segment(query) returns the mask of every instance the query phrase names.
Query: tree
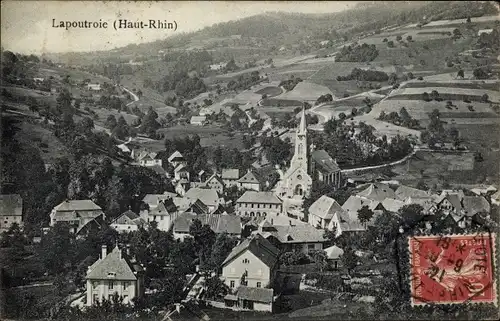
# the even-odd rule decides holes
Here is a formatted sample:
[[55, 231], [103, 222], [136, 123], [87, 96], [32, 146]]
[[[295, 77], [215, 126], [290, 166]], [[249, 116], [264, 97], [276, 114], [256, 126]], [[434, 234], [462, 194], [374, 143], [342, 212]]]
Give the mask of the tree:
[[280, 264], [287, 266], [296, 265], [306, 264], [309, 263], [309, 259], [307, 255], [300, 251], [294, 251], [290, 252], [285, 252], [280, 255], [279, 260]]
[[425, 91], [422, 95], [422, 99], [425, 101], [430, 101], [431, 99], [428, 93], [426, 92]]
[[460, 69], [457, 73], [457, 77], [459, 77], [463, 79], [464, 77], [464, 70]]
[[430, 98], [433, 100], [438, 100], [439, 98], [439, 94], [437, 90], [432, 90], [431, 95], [430, 93]]
[[189, 233], [192, 237], [193, 235], [195, 251], [200, 262], [200, 268], [205, 269], [210, 267], [210, 254], [213, 245], [216, 239], [215, 233], [211, 230], [209, 225], [202, 225], [201, 221], [197, 219], [194, 219], [189, 229]]
[[462, 35], [459, 29], [457, 28], [456, 27], [453, 31], [453, 38], [456, 39], [461, 37]]
[[327, 265], [327, 256], [325, 251], [323, 250], [312, 250], [314, 251], [310, 251], [308, 254], [311, 258], [316, 264], [320, 271], [324, 271], [323, 270]]
[[387, 42], [387, 46], [390, 48], [393, 48], [394, 47], [394, 43], [392, 40]]
[[401, 41], [402, 40], [402, 36], [401, 35], [397, 35], [399, 36], [396, 36], [396, 41]]
[[407, 79], [411, 79], [410, 80], [415, 78], [413, 73], [412, 72], [408, 72], [407, 77], [409, 78]]
[[344, 253], [341, 257], [341, 261], [343, 265], [347, 270], [347, 273], [350, 275], [358, 263], [358, 258], [355, 254], [353, 248], [349, 246], [348, 246], [344, 249]]
[[215, 275], [205, 280], [205, 298], [217, 301], [222, 301], [223, 299], [230, 291], [229, 287], [222, 281], [218, 275]]
[[358, 210], [358, 218], [360, 222], [366, 226], [366, 223], [370, 221], [372, 218], [374, 214], [374, 212], [366, 205], [364, 206]]
[[117, 121], [114, 115], [113, 116], [112, 114], [108, 116], [104, 125], [104, 126], [112, 131], [116, 126], [117, 125]]
[[234, 247], [236, 246], [237, 240], [231, 237], [227, 233], [222, 233], [217, 236], [213, 245], [212, 250], [210, 256], [210, 267], [213, 269], [218, 269]]
[[74, 255], [74, 235], [70, 231], [70, 226], [66, 223], [58, 223], [45, 235], [43, 235], [40, 245], [38, 253], [47, 272], [51, 275], [56, 275], [66, 270], [71, 266]]
[[409, 36], [408, 35], [406, 39], [408, 42], [412, 42], [413, 40], [411, 35], [410, 35]]
[[487, 71], [483, 68], [480, 67], [473, 70], [473, 76], [477, 79], [487, 79], [489, 76]]
[[487, 95], [486, 93], [482, 95], [481, 98], [481, 102], [485, 102], [485, 103], [489, 102], [489, 98], [488, 93]]

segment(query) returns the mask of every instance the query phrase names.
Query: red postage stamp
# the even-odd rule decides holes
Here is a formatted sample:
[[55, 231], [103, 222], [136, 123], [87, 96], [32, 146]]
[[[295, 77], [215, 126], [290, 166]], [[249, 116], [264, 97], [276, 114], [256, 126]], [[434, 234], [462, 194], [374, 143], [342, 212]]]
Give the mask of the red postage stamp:
[[492, 303], [497, 304], [496, 287], [494, 272], [495, 238], [493, 234], [482, 234], [431, 236], [414, 236], [409, 238], [411, 301], [412, 305], [423, 305], [428, 303], [441, 304], [464, 303]]

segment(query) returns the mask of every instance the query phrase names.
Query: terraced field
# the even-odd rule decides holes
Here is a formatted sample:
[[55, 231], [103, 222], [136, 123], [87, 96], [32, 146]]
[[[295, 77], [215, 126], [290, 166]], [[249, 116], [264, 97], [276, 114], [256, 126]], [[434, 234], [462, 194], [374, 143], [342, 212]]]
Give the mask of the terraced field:
[[439, 88], [432, 87], [428, 87], [410, 88], [403, 88], [392, 91], [388, 98], [388, 99], [411, 100], [417, 100], [422, 99], [422, 95], [425, 91], [429, 94], [434, 90], [438, 91], [440, 97], [444, 100], [458, 100], [460, 101], [468, 98], [472, 101], [480, 101], [482, 96], [485, 94], [487, 94], [491, 102], [500, 102], [500, 92], [491, 90], [480, 89], [460, 88], [441, 87]]

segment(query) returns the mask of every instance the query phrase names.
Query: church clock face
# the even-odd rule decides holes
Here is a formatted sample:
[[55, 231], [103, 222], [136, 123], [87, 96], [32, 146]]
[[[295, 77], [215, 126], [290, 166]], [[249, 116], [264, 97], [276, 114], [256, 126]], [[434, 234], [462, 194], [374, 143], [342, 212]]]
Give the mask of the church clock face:
[[299, 174], [297, 177], [298, 180], [301, 180], [302, 178], [303, 177]]

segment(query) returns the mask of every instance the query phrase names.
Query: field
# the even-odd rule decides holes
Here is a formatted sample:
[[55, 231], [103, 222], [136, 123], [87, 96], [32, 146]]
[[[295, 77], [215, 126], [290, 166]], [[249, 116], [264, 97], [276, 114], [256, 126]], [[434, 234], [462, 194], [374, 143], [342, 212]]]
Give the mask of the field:
[[406, 88], [413, 88], [436, 87], [441, 87], [458, 88], [471, 89], [494, 90], [498, 90], [500, 83], [497, 81], [469, 81], [465, 80], [447, 81], [428, 81], [427, 78], [425, 82], [408, 82], [403, 86]]
[[356, 123], [363, 122], [374, 127], [375, 129], [375, 135], [380, 137], [381, 136], [386, 135], [388, 139], [399, 135], [403, 137], [412, 136], [419, 139], [421, 132], [417, 130], [411, 129], [404, 127], [395, 125], [391, 123], [386, 122], [375, 119], [378, 115], [374, 117], [373, 110], [370, 114], [366, 114], [349, 119], [345, 122], [348, 124], [352, 122]]
[[289, 100], [310, 101], [316, 101], [321, 95], [330, 94], [334, 96], [333, 94], [327, 87], [320, 85], [307, 81], [302, 81], [296, 85], [294, 89], [290, 91], [275, 97], [274, 99], [278, 100]]
[[[219, 127], [211, 126], [200, 126], [188, 125], [182, 126], [178, 125], [173, 127], [160, 129], [157, 132], [165, 134], [165, 138], [171, 139], [175, 137], [181, 137], [187, 135], [199, 134], [200, 138], [200, 144], [203, 146], [223, 146], [231, 148], [243, 149], [242, 140], [242, 135], [236, 132], [234, 136], [228, 135], [227, 131]], [[155, 150], [160, 150], [164, 149], [163, 140], [155, 141], [147, 140], [140, 144], [149, 147]]]
[[[420, 99], [408, 100], [410, 99], [386, 99], [375, 105], [372, 110], [372, 114], [376, 117], [383, 111], [387, 114], [391, 112], [399, 112], [403, 106], [413, 118], [421, 120], [422, 119], [428, 119], [428, 115], [435, 109], [438, 109], [441, 113], [454, 114], [458, 114], [453, 117], [471, 117], [475, 113], [488, 113], [492, 117], [496, 117], [488, 103], [472, 102], [474, 103], [466, 103], [460, 100], [452, 102], [454, 106], [452, 109], [446, 108], [446, 101], [431, 101], [427, 102]], [[469, 111], [468, 107], [469, 105], [473, 106], [474, 111]]]
[[500, 92], [496, 91], [480, 89], [458, 88], [442, 87], [438, 88], [430, 87], [421, 87], [417, 88], [404, 88], [393, 90], [387, 99], [406, 99], [415, 100], [422, 99], [422, 95], [425, 91], [429, 94], [434, 90], [438, 91], [440, 97], [444, 100], [462, 100], [468, 98], [473, 101], [480, 101], [482, 95], [487, 94], [490, 101], [495, 102], [500, 102]]

